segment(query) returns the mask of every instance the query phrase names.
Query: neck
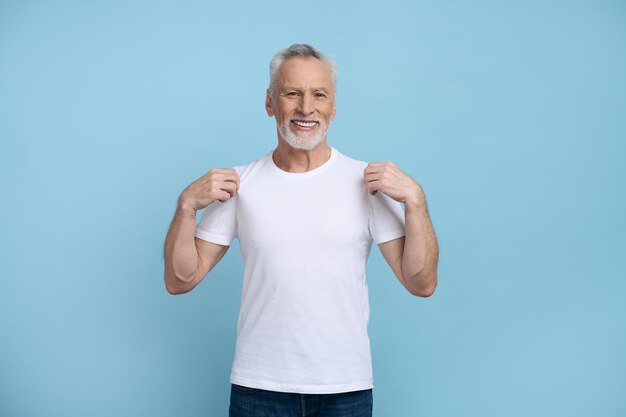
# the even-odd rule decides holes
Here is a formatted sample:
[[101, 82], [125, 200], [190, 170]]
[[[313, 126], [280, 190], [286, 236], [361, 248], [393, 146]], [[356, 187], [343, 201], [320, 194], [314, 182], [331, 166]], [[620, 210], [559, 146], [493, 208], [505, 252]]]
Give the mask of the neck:
[[293, 148], [283, 140], [279, 139], [279, 143], [272, 155], [273, 161], [281, 170], [292, 173], [301, 173], [313, 170], [324, 164], [330, 158], [331, 150], [326, 143], [325, 139], [321, 142], [312, 150], [305, 150]]

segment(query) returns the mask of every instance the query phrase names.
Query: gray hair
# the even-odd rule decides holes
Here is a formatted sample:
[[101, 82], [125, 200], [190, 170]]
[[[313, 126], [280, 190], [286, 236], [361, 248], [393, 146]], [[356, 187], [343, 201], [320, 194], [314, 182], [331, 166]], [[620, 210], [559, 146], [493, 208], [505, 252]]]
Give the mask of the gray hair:
[[331, 59], [324, 55], [322, 52], [308, 44], [293, 44], [288, 48], [281, 50], [274, 56], [270, 62], [270, 90], [273, 91], [277, 72], [283, 62], [289, 59], [297, 57], [307, 59], [312, 57], [318, 59], [326, 64], [330, 70], [333, 87], [336, 88], [336, 84], [338, 76], [336, 63]]

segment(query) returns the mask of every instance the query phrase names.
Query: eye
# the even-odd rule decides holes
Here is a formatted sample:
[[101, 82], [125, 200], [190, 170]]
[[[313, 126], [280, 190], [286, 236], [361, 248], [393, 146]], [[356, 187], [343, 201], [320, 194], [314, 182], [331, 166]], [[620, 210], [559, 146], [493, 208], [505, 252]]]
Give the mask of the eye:
[[298, 93], [294, 91], [290, 91], [285, 94], [288, 97], [297, 97], [298, 95]]
[[316, 98], [325, 98], [328, 96], [325, 93], [321, 92], [318, 92], [314, 93], [314, 95]]

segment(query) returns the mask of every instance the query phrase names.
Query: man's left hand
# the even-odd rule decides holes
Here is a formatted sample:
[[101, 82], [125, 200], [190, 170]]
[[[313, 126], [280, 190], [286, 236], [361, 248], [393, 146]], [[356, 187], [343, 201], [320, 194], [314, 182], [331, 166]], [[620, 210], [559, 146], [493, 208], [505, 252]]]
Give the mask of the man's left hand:
[[424, 204], [424, 194], [420, 185], [412, 178], [401, 170], [393, 162], [375, 162], [368, 164], [364, 171], [364, 182], [368, 188], [368, 192], [373, 195], [380, 191], [396, 201], [403, 203], [407, 205], [419, 206]]

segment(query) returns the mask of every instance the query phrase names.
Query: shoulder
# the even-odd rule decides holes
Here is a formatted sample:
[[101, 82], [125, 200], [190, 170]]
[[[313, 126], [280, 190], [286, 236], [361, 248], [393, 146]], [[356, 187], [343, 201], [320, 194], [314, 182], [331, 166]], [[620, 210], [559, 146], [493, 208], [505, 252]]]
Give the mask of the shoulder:
[[364, 169], [368, 164], [368, 162], [362, 161], [358, 159], [353, 158], [344, 154], [337, 149], [333, 148], [333, 149], [337, 154], [337, 158], [343, 167], [349, 170], [358, 171], [358, 173], [362, 174]]
[[257, 173], [261, 170], [267, 165], [270, 160], [272, 152], [270, 151], [257, 159], [247, 164], [234, 166], [232, 168], [236, 170], [237, 173], [242, 181], [246, 178], [255, 173]]

